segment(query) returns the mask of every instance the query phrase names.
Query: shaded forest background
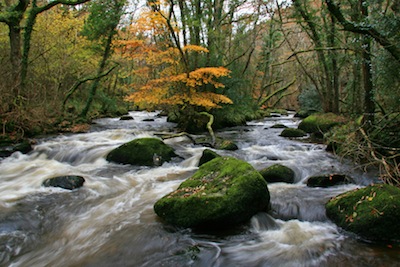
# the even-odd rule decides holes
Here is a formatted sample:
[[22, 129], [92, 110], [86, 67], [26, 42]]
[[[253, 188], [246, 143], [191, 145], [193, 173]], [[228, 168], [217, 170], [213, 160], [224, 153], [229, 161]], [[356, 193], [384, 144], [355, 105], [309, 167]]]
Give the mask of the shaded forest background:
[[355, 123], [341, 129], [342, 137], [355, 132], [361, 125], [364, 132], [351, 139], [353, 153], [362, 142], [366, 150], [363, 156], [354, 155], [359, 158], [375, 157], [378, 161], [384, 158], [371, 153], [372, 148], [383, 153], [385, 162], [391, 162], [391, 172], [400, 172], [398, 163], [400, 142], [399, 134], [400, 76], [400, 0], [316, 0], [274, 1], [240, 0], [143, 1], [97, 0], [0, 0], [0, 110], [3, 136], [29, 136], [63, 130], [79, 130], [76, 125], [101, 116], [119, 116], [132, 109], [162, 110], [185, 131], [204, 130], [208, 119], [204, 112], [215, 117], [215, 128], [243, 124], [248, 120], [260, 118], [273, 109], [287, 109], [307, 113], [311, 111], [332, 112], [353, 119]]

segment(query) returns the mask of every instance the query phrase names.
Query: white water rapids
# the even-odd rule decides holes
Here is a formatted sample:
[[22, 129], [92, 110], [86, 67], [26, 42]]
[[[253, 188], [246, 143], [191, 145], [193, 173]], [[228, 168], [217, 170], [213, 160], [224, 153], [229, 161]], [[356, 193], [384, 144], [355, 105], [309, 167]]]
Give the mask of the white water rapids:
[[[90, 133], [61, 135], [37, 140], [34, 150], [26, 155], [17, 153], [0, 161], [0, 266], [186, 266], [386, 266], [399, 266], [399, 250], [366, 243], [339, 229], [326, 218], [324, 205], [329, 198], [345, 191], [371, 183], [374, 175], [357, 171], [353, 165], [341, 161], [324, 150], [326, 146], [285, 139], [279, 136], [282, 129], [269, 128], [277, 122], [295, 128], [299, 121], [290, 116], [250, 122], [247, 126], [231, 128], [216, 133], [222, 137], [234, 140], [240, 146], [238, 151], [216, 151], [222, 155], [230, 155], [247, 161], [258, 170], [280, 162], [296, 171], [296, 182], [292, 184], [277, 183], [269, 184], [272, 212], [256, 214], [247, 224], [221, 232], [197, 232], [190, 229], [179, 229], [165, 224], [154, 214], [153, 205], [158, 199], [175, 189], [183, 181], [194, 173], [204, 147], [193, 145], [189, 139], [182, 137], [165, 140], [181, 158], [154, 168], [115, 164], [105, 161], [105, 155], [114, 148], [133, 139], [173, 131], [175, 126], [156, 113], [140, 112], [130, 112], [135, 119], [130, 121], [121, 121], [117, 118], [97, 120]], [[308, 176], [332, 172], [346, 173], [355, 179], [356, 184], [338, 186], [330, 188], [309, 188], [304, 184]], [[40, 186], [45, 179], [62, 175], [81, 175], [87, 180], [82, 188], [72, 191], [56, 188], [47, 188]], [[143, 122], [152, 117], [155, 121]]]

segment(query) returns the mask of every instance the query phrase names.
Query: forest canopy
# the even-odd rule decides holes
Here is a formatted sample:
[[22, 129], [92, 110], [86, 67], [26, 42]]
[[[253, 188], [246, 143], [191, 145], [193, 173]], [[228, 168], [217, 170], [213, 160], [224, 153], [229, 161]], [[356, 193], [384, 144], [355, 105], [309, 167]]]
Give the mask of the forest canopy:
[[381, 1], [373, 0], [323, 0], [263, 1], [249, 0], [131, 1], [109, 0], [0, 0], [0, 63], [1, 82], [0, 86], [2, 135], [29, 136], [58, 130], [102, 116], [119, 116], [131, 109], [162, 110], [177, 122], [182, 130], [205, 130], [208, 115], [215, 118], [214, 127], [238, 125], [266, 115], [268, 110], [280, 108], [289, 110], [330, 112], [356, 119], [361, 117], [363, 128], [371, 144], [376, 145], [380, 139], [393, 141], [388, 145], [393, 148], [390, 158], [397, 159], [399, 140], [396, 129], [399, 120], [400, 92], [400, 3], [396, 0]]

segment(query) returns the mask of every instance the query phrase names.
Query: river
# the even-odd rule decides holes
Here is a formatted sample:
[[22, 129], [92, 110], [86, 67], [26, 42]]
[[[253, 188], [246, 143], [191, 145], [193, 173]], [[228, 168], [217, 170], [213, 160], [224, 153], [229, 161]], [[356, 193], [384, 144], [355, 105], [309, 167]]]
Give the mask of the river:
[[[300, 122], [291, 115], [249, 122], [247, 126], [231, 128], [216, 132], [219, 136], [234, 140], [239, 147], [238, 151], [217, 151], [222, 155], [228, 155], [243, 159], [259, 169], [278, 163], [291, 167], [296, 172], [296, 180], [294, 184], [277, 183], [268, 185], [271, 196], [272, 212], [256, 214], [247, 224], [217, 232], [201, 232], [190, 229], [179, 229], [165, 224], [154, 214], [153, 205], [158, 199], [175, 189], [180, 183], [194, 173], [204, 147], [196, 146], [185, 136], [165, 140], [182, 158], [153, 168], [122, 165], [107, 162], [104, 157], [114, 148], [133, 139], [152, 136], [159, 132], [173, 133], [175, 124], [167, 122], [165, 117], [159, 117], [156, 112], [130, 112], [134, 120], [122, 121], [117, 118], [108, 118], [96, 120], [89, 133], [61, 135], [38, 139], [33, 151], [26, 155], [17, 153], [0, 161], [0, 266], [110, 266], [114, 267], [125, 266], [247, 266], [400, 266], [400, 250], [396, 247], [370, 244], [338, 228], [326, 218], [324, 204], [330, 198], [340, 193], [374, 182], [374, 174], [362, 172], [349, 162], [341, 161], [333, 155], [325, 151], [325, 146], [286, 139], [279, 136], [282, 129], [269, 128], [278, 122], [294, 128]], [[343, 185], [330, 188], [310, 188], [305, 185], [307, 177], [318, 174], [336, 172], [348, 174], [355, 180], [355, 184]], [[71, 191], [58, 188], [46, 188], [41, 186], [44, 179], [62, 175], [82, 175], [86, 181], [82, 188]], [[142, 121], [149, 118], [155, 121]]]

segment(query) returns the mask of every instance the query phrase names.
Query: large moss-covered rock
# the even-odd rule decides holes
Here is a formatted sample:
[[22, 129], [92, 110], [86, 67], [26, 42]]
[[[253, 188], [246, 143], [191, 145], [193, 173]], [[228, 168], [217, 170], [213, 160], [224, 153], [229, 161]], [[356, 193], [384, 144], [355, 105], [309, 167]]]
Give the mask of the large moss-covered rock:
[[346, 122], [346, 120], [342, 117], [333, 113], [318, 113], [310, 115], [306, 118], [299, 124], [298, 129], [300, 129], [308, 133], [312, 133], [319, 132], [325, 133], [326, 132], [334, 126], [342, 124]]
[[268, 183], [279, 182], [293, 183], [295, 178], [295, 174], [293, 170], [288, 167], [285, 166], [280, 164], [274, 164], [269, 167], [264, 169], [259, 172]]
[[217, 228], [240, 224], [248, 220], [255, 214], [261, 211], [267, 210], [270, 198], [267, 184], [261, 175], [249, 164], [243, 161], [230, 157], [218, 157], [202, 165], [199, 169], [193, 176], [182, 183], [176, 190], [157, 201], [154, 206], [156, 214], [172, 225], [184, 227], [207, 228]]
[[299, 137], [303, 137], [307, 135], [304, 131], [300, 129], [290, 128], [286, 128], [281, 132], [280, 136], [284, 137], [295, 138]]
[[215, 158], [220, 157], [222, 157], [221, 156], [212, 150], [209, 149], [205, 149], [202, 154], [201, 158], [200, 158], [198, 166], [200, 166], [210, 161]]
[[166, 161], [170, 161], [172, 157], [176, 156], [173, 149], [164, 143], [160, 140], [156, 138], [140, 138], [124, 144], [116, 148], [109, 153], [106, 158], [109, 161], [118, 163], [127, 164], [149, 166], [156, 166], [161, 164]]
[[71, 175], [69, 176], [59, 176], [50, 178], [45, 180], [42, 184], [45, 187], [59, 187], [65, 189], [71, 190], [76, 189], [82, 187], [85, 181], [84, 177], [79, 176]]
[[326, 213], [329, 218], [339, 226], [347, 230], [355, 233], [366, 239], [375, 241], [400, 240], [400, 189], [389, 185], [381, 184], [379, 185], [374, 185], [344, 193], [331, 199], [326, 205]]

